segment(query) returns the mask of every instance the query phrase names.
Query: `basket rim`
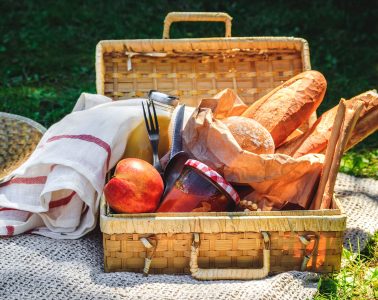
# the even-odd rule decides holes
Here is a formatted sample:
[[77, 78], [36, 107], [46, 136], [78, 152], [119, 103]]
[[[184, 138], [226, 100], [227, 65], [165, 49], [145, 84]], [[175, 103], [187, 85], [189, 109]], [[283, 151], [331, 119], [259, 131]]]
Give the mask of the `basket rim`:
[[5, 112], [0, 112], [0, 118], [5, 118], [12, 119], [24, 122], [38, 130], [41, 134], [44, 134], [47, 130], [44, 126], [33, 120], [29, 118], [19, 115], [9, 113]]
[[237, 212], [180, 212], [156, 213], [116, 214], [109, 213], [109, 209], [107, 204], [106, 199], [104, 194], [102, 194], [100, 202], [100, 215], [106, 217], [116, 219], [146, 218], [156, 218], [187, 217], [199, 217], [208, 216], [213, 218], [222, 217], [228, 217], [233, 218], [249, 216], [260, 217], [272, 216], [273, 217], [284, 217], [301, 216], [305, 217], [310, 216], [320, 217], [331, 216], [346, 216], [345, 212], [338, 198], [334, 195], [333, 199], [336, 205], [336, 208], [327, 209], [309, 210], [296, 210], [274, 211], [257, 211], [243, 212], [245, 211]]
[[[212, 42], [222, 42], [226, 41], [235, 42], [239, 41], [246, 42], [286, 42], [299, 43], [308, 46], [308, 42], [305, 38], [290, 36], [249, 36], [251, 37], [246, 36], [244, 37], [216, 37], [194, 38], [188, 38], [166, 39], [157, 38], [139, 39], [117, 39], [101, 40], [97, 43], [97, 47], [100, 45], [126, 43], [139, 43], [154, 42], [164, 44], [175, 43], [196, 42], [200, 42], [202, 43], [207, 41]], [[280, 48], [285, 48], [284, 46]]]
[[[206, 50], [227, 51], [231, 50], [233, 51], [248, 50], [252, 52], [252, 50], [275, 50], [294, 49], [302, 52], [302, 58], [303, 68], [307, 70], [311, 69], [309, 49], [309, 45], [307, 39], [296, 37], [290, 37], [267, 36], [263, 37], [228, 37], [190, 38], [168, 39], [132, 39], [100, 40], [96, 46], [96, 65], [104, 53], [118, 52], [121, 51], [130, 52], [131, 54], [156, 53], [178, 54], [184, 52], [200, 52]], [[177, 45], [185, 49], [176, 48]], [[271, 47], [273, 43], [275, 48]]]
[[335, 197], [336, 209], [318, 210], [288, 211], [277, 211], [273, 212], [269, 211], [253, 212], [248, 213], [244, 212], [232, 212], [216, 213], [212, 212], [202, 213], [169, 213], [121, 214], [107, 214], [107, 207], [105, 197], [103, 194], [100, 203], [100, 227], [102, 232], [106, 234], [116, 234], [131, 233], [146, 234], [198, 232], [209, 233], [234, 232], [255, 231], [342, 231], [346, 230], [346, 216], [339, 202]]

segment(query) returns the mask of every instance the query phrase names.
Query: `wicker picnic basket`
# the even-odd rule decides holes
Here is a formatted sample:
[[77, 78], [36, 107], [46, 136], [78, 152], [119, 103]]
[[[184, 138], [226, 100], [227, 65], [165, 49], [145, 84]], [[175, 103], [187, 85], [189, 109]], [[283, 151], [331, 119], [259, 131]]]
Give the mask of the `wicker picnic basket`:
[[[105, 271], [131, 271], [149, 273], [188, 273], [198, 279], [259, 279], [271, 274], [292, 270], [307, 270], [326, 273], [339, 270], [341, 257], [343, 234], [346, 224], [346, 218], [337, 199], [333, 200], [332, 209], [322, 210], [206, 213], [111, 214], [103, 197], [101, 206], [100, 223], [103, 236]], [[194, 106], [202, 99], [213, 95], [226, 88], [233, 88], [245, 102], [252, 103], [260, 97], [293, 76], [310, 68], [308, 43], [302, 39], [289, 37], [231, 37], [231, 17], [224, 13], [169, 13], [165, 19], [163, 39], [102, 41], [97, 45], [96, 56], [97, 91], [114, 99], [145, 96], [149, 90], [153, 89], [179, 96], [181, 102]], [[226, 38], [169, 39], [169, 30], [171, 23], [180, 21], [211, 21], [226, 22]]]

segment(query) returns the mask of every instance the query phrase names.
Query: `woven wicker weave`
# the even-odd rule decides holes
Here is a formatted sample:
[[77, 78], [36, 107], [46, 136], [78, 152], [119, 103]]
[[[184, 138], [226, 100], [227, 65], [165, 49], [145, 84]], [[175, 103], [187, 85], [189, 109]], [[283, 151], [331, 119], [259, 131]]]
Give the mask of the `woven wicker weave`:
[[28, 158], [35, 148], [46, 130], [43, 126], [32, 120], [25, 117], [7, 113], [0, 112], [0, 180], [17, 168]]
[[[179, 96], [181, 102], [195, 107], [203, 98], [209, 98], [225, 88], [232, 88], [248, 104], [252, 103], [276, 87], [297, 74], [310, 69], [309, 49], [307, 41], [301, 38], [285, 37], [231, 37], [231, 17], [226, 14], [214, 13], [169, 13], [165, 19], [164, 34], [164, 39], [132, 40], [113, 40], [99, 42], [96, 49], [96, 68], [97, 92], [108, 96], [114, 99], [140, 97], [146, 96], [149, 90], [153, 89]], [[174, 39], [168, 39], [170, 23], [180, 21], [222, 21], [226, 23], [226, 38]], [[316, 116], [315, 112], [309, 123], [315, 122]]]
[[[100, 222], [102, 231], [106, 271], [129, 271], [142, 272], [145, 266], [145, 258], [151, 255], [152, 261], [150, 273], [190, 273], [191, 246], [194, 238], [193, 233], [199, 233], [200, 237], [198, 263], [201, 268], [244, 268], [261, 267], [264, 242], [260, 232], [268, 232], [270, 241], [270, 259], [269, 274], [277, 273], [291, 270], [306, 270], [326, 273], [339, 270], [342, 248], [343, 234], [346, 224], [346, 219], [343, 211], [338, 208], [339, 204], [337, 199], [334, 203], [334, 209], [328, 210], [306, 211], [270, 211], [243, 213], [191, 213], [139, 214], [134, 215], [120, 214], [110, 214], [104, 198], [101, 205]], [[153, 252], [142, 242], [142, 238], [147, 238], [155, 248]]]
[[204, 98], [209, 98], [225, 88], [233, 88], [246, 103], [252, 103], [256, 100], [295, 75], [309, 69], [307, 42], [302, 39], [292, 38], [273, 38], [236, 38], [183, 40], [147, 40], [101, 41], [97, 47], [97, 92], [116, 99], [123, 97], [138, 97], [145, 96], [149, 90], [153, 89], [179, 96], [181, 101], [189, 105], [196, 106], [198, 102]]
[[[340, 267], [343, 234], [346, 224], [346, 218], [336, 199], [332, 202], [333, 208], [328, 210], [303, 211], [233, 213], [207, 213], [114, 215], [110, 213], [103, 198], [101, 206], [100, 223], [103, 236], [105, 271], [132, 271], [148, 273], [191, 273], [196, 279], [252, 279], [263, 278], [269, 274], [292, 270], [309, 270], [321, 272], [337, 271]], [[180, 96], [180, 102], [195, 107], [201, 99], [209, 97], [226, 88], [233, 88], [245, 102], [251, 103], [293, 76], [310, 68], [308, 43], [304, 40], [297, 38], [275, 37], [231, 38], [231, 17], [226, 14], [214, 13], [169, 13], [166, 19], [162, 40], [136, 40], [102, 41], [97, 45], [96, 62], [97, 91], [114, 99], [145, 96], [150, 89], [154, 89]], [[226, 38], [184, 39], [169, 40], [169, 27], [173, 21], [225, 21]], [[314, 113], [309, 124], [317, 117]]]

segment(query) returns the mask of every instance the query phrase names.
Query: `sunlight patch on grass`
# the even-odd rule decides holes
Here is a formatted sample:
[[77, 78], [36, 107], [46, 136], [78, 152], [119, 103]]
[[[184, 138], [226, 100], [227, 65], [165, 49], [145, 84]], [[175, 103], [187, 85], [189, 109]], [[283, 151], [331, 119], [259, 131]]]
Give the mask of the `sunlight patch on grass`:
[[342, 265], [343, 266], [340, 273], [322, 276], [318, 284], [319, 291], [314, 300], [333, 299], [359, 299], [367, 300], [378, 299], [378, 231], [372, 237], [366, 248], [362, 251], [358, 250], [356, 254], [344, 248], [343, 250]]
[[340, 169], [341, 172], [361, 177], [369, 177], [373, 178], [378, 179], [378, 149], [370, 150], [350, 151], [345, 154], [342, 159]]

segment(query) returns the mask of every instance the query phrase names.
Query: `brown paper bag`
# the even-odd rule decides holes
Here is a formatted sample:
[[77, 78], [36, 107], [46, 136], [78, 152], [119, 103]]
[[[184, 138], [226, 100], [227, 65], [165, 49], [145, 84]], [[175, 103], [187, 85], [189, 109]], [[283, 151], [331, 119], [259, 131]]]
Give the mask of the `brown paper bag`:
[[303, 208], [308, 208], [316, 190], [324, 160], [324, 154], [309, 154], [296, 159], [283, 154], [266, 154], [258, 155], [242, 149], [238, 144], [227, 127], [221, 121], [214, 118], [210, 103], [208, 98], [205, 105], [201, 105], [193, 113], [183, 131], [183, 142], [184, 150], [194, 157], [220, 172], [231, 183], [249, 184], [254, 190], [247, 198], [258, 203], [259, 207], [265, 210], [278, 209], [289, 203], [301, 206]]

